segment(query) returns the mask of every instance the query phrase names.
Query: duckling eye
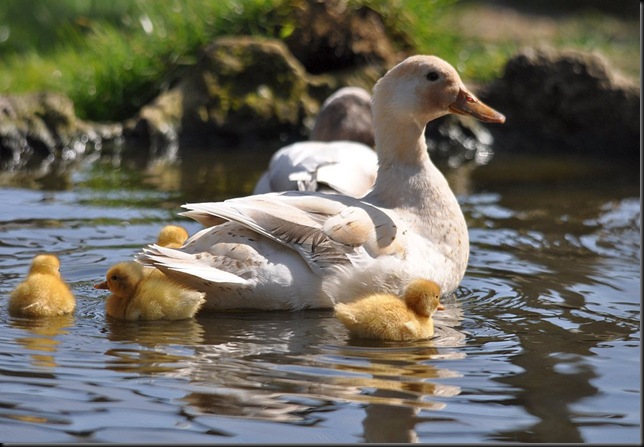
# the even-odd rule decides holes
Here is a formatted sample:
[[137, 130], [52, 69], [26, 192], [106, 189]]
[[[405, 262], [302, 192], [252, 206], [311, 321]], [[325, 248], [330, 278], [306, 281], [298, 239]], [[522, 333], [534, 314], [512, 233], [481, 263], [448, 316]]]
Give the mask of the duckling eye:
[[439, 79], [439, 76], [437, 72], [433, 71], [430, 71], [426, 76], [426, 77], [429, 81], [433, 82]]
[[110, 279], [113, 281], [114, 281], [118, 280], [118, 276], [116, 275], [112, 275]]

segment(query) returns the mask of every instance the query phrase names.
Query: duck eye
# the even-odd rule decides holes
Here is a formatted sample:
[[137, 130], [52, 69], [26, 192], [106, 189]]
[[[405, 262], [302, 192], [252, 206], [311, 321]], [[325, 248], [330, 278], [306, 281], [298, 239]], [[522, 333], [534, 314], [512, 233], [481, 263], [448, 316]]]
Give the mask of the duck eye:
[[435, 81], [439, 79], [439, 76], [437, 72], [433, 71], [430, 71], [426, 76], [426, 78], [430, 81]]
[[118, 280], [118, 276], [116, 275], [112, 275], [110, 279], [113, 281], [114, 281]]

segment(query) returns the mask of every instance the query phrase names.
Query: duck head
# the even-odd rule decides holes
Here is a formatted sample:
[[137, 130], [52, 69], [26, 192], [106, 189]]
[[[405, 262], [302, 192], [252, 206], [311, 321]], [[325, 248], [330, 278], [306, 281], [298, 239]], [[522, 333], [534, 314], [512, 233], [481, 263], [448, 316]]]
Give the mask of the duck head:
[[60, 278], [60, 262], [57, 256], [49, 254], [41, 254], [34, 257], [30, 267], [29, 274], [37, 274], [35, 273], [53, 275]]
[[132, 296], [143, 278], [143, 266], [136, 262], [121, 262], [111, 267], [107, 272], [106, 280], [93, 286], [97, 289], [109, 290], [113, 295], [121, 297], [127, 297]]
[[158, 235], [156, 244], [164, 247], [175, 248], [181, 247], [186, 240], [188, 239], [189, 235], [186, 229], [180, 226], [174, 225], [167, 225], [161, 229]]
[[412, 119], [416, 121], [419, 127], [424, 127], [428, 122], [450, 113], [468, 115], [485, 122], [496, 123], [504, 123], [505, 116], [483, 103], [465, 87], [455, 69], [447, 62], [435, 56], [418, 55], [409, 57], [394, 67], [376, 83], [372, 100], [374, 104], [373, 111], [392, 115], [391, 108], [397, 109], [396, 115], [404, 119]]
[[374, 136], [371, 109], [371, 96], [367, 91], [359, 87], [343, 87], [327, 98], [322, 105], [319, 111], [310, 136], [310, 141], [332, 141], [343, 140], [356, 141], [372, 147], [374, 143]]
[[419, 278], [411, 281], [405, 290], [404, 296], [407, 306], [417, 314], [422, 316], [429, 317], [437, 310], [443, 310], [443, 306], [439, 303], [441, 293], [440, 286], [433, 281]]

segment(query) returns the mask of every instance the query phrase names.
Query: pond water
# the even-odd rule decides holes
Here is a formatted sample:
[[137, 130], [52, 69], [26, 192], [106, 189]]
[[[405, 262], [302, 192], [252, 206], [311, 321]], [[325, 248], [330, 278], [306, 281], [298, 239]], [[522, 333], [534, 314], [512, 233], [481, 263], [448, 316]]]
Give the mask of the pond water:
[[[420, 442], [427, 443], [536, 442], [641, 443], [640, 296], [640, 167], [561, 157], [495, 155], [486, 166], [464, 166], [446, 171], [463, 207], [470, 230], [471, 256], [466, 276], [457, 292], [445, 301], [446, 311], [436, 316], [437, 335], [429, 341], [401, 343], [350, 340], [343, 326], [327, 311], [200, 314], [194, 319], [174, 322], [118, 322], [104, 318], [104, 292], [93, 288], [112, 264], [131, 258], [141, 247], [154, 241], [161, 226], [171, 223], [183, 224], [192, 234], [201, 226], [177, 215], [183, 202], [220, 200], [249, 193], [270, 156], [252, 150], [182, 151], [176, 163], [133, 160], [108, 152], [61, 175], [37, 181], [28, 176], [4, 175], [0, 199], [0, 442], [292, 443]], [[10, 317], [5, 309], [10, 291], [24, 278], [33, 255], [43, 251], [56, 253], [62, 260], [62, 276], [70, 283], [78, 301], [73, 317], [35, 320]]]

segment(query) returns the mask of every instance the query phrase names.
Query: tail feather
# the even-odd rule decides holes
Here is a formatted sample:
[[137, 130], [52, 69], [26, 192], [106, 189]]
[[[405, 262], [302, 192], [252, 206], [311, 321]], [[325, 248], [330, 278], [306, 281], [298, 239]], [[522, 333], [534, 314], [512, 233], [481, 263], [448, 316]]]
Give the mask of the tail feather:
[[210, 264], [199, 262], [195, 255], [153, 244], [147, 248], [143, 248], [143, 252], [137, 256], [137, 260], [143, 264], [153, 266], [163, 270], [165, 269], [190, 275], [200, 279], [221, 284], [236, 285], [250, 285], [249, 281], [232, 273], [221, 270]]

